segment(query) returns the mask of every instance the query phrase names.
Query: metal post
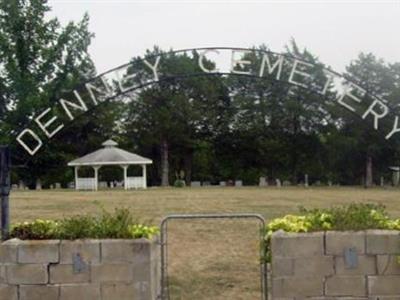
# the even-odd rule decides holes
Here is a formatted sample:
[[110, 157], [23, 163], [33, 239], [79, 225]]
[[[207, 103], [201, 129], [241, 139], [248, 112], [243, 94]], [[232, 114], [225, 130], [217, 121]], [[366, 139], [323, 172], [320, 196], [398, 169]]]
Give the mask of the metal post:
[[6, 240], [9, 235], [9, 226], [10, 222], [9, 213], [9, 205], [10, 183], [10, 171], [11, 167], [10, 150], [8, 145], [0, 146], [0, 183], [1, 205], [1, 232], [2, 240]]

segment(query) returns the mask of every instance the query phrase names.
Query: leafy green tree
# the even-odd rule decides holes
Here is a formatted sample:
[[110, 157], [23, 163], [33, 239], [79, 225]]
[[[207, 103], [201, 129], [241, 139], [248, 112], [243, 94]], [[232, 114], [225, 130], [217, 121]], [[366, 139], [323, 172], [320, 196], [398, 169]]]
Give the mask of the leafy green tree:
[[[346, 153], [347, 159], [342, 155], [336, 156], [343, 160], [335, 165], [344, 165], [351, 166], [346, 172], [352, 170], [352, 174], [343, 175], [354, 185], [356, 178], [363, 178], [363, 182], [366, 187], [370, 187], [373, 183], [373, 169], [377, 170], [377, 174], [383, 174], [387, 172], [387, 167], [393, 163], [398, 152], [395, 142], [385, 140], [381, 132], [373, 130], [367, 120], [364, 120], [345, 110], [339, 109], [337, 112], [339, 123], [340, 144], [344, 147], [342, 154]], [[352, 61], [346, 68], [346, 76], [366, 90], [366, 95], [360, 95], [363, 99], [363, 112], [367, 109], [367, 104], [372, 102], [370, 96], [371, 94], [390, 101], [386, 104], [392, 109], [396, 109], [395, 95], [398, 91], [398, 82], [393, 68], [382, 60], [370, 53], [360, 53], [357, 59]], [[331, 144], [336, 143], [331, 149], [337, 148], [337, 141], [331, 141]], [[351, 161], [347, 160], [351, 157]], [[350, 175], [352, 179], [348, 177]]]
[[[283, 80], [279, 82], [262, 78], [256, 79], [231, 76], [229, 85], [237, 113], [233, 123], [234, 136], [240, 136], [243, 143], [239, 141], [235, 145], [243, 150], [239, 160], [241, 165], [234, 168], [237, 172], [247, 168], [256, 170], [249, 181], [255, 183], [261, 175], [291, 179], [296, 183], [302, 175], [312, 173], [316, 176], [322, 176], [324, 171], [321, 163], [323, 152], [319, 137], [333, 120], [329, 110], [333, 103], [334, 95], [328, 92], [325, 97], [307, 89], [301, 87], [289, 85]], [[322, 72], [323, 66], [319, 61], [317, 57], [305, 49], [301, 51], [293, 39], [287, 47], [285, 61], [290, 61], [282, 66], [281, 78], [289, 78], [293, 57], [299, 58], [315, 66], [312, 73], [317, 74], [313, 81], [319, 82], [322, 87], [326, 80], [326, 75]], [[247, 55], [245, 59], [251, 61], [254, 69], [252, 73], [257, 74], [262, 60], [262, 52], [256, 51]], [[263, 51], [268, 51], [267, 47], [263, 45], [257, 49]], [[234, 153], [238, 153], [239, 149], [235, 149]], [[239, 174], [232, 174], [236, 178]], [[246, 177], [242, 173], [240, 177]]]
[[[40, 0], [14, 0], [12, 1], [0, 1], [0, 111], [1, 115], [0, 124], [0, 137], [2, 143], [10, 143], [15, 145], [15, 138], [19, 131], [26, 127], [33, 117], [45, 109], [54, 105], [65, 92], [72, 90], [75, 86], [96, 74], [94, 65], [88, 53], [88, 48], [94, 35], [88, 31], [89, 16], [85, 14], [80, 22], [70, 22], [65, 26], [61, 25], [57, 18], [47, 18], [50, 7], [46, 1]], [[90, 141], [94, 138], [88, 138], [88, 131], [90, 127], [92, 136], [96, 136], [96, 131], [101, 132], [102, 126], [109, 126], [113, 128], [109, 110], [103, 110], [106, 106], [100, 108], [89, 117], [77, 119], [69, 129], [64, 129], [59, 135], [57, 141], [52, 140], [51, 147], [46, 145], [40, 154], [35, 155], [28, 166], [29, 172], [22, 170], [18, 172], [20, 177], [30, 181], [40, 177], [55, 178], [55, 174], [60, 173], [66, 165], [66, 159], [70, 158], [72, 153], [82, 153], [82, 147], [90, 148]], [[21, 148], [12, 149], [15, 160], [22, 156]], [[18, 165], [18, 160], [13, 162]], [[102, 120], [96, 123], [102, 116]]]
[[[157, 157], [158, 169], [153, 171], [155, 175], [161, 179], [161, 185], [165, 186], [169, 185], [169, 178], [175, 175], [179, 177], [182, 169], [188, 184], [191, 179], [194, 151], [202, 147], [201, 140], [211, 137], [219, 125], [218, 111], [224, 100], [220, 96], [224, 91], [224, 87], [217, 77], [199, 76], [184, 78], [174, 78], [175, 75], [203, 73], [198, 65], [198, 56], [196, 52], [189, 54], [179, 54], [171, 52], [163, 52], [157, 47], [147, 53], [146, 58], [150, 61], [152, 55], [158, 54], [162, 55], [159, 72], [161, 82], [145, 89], [135, 96], [131, 96], [131, 100], [128, 105], [126, 120], [124, 126], [129, 140], [141, 146], [143, 151], [154, 155], [151, 157]], [[132, 72], [137, 72], [136, 81], [150, 80], [153, 76], [149, 69], [143, 68], [140, 58], [134, 58]], [[213, 64], [209, 60], [205, 64]], [[170, 171], [170, 165], [174, 167]]]

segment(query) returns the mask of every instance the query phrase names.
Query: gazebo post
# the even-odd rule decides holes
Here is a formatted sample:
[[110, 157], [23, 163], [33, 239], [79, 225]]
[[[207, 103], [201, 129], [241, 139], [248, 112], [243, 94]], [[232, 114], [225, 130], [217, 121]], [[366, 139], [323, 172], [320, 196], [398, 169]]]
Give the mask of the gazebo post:
[[95, 178], [94, 176], [95, 182], [95, 189], [93, 190], [97, 191], [98, 189], [98, 171], [100, 167], [101, 166], [93, 166], [94, 172]]
[[120, 166], [123, 168], [124, 174], [124, 189], [127, 190], [128, 190], [127, 174], [127, 171], [128, 167], [129, 166], [125, 165]]
[[144, 163], [142, 166], [142, 179], [143, 177], [142, 182], [143, 186], [142, 186], [145, 190], [147, 187], [147, 177], [146, 166]]
[[75, 185], [75, 189], [78, 190], [78, 183], [79, 177], [78, 173], [79, 169], [79, 166], [75, 166], [74, 169]]

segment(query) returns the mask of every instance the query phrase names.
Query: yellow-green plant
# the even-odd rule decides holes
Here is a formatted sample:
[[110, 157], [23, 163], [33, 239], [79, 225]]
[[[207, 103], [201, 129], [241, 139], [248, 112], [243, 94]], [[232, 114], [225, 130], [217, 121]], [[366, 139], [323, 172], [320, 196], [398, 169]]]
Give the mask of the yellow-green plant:
[[129, 210], [125, 209], [116, 209], [112, 214], [103, 209], [101, 214], [95, 216], [85, 215], [81, 215], [70, 217], [55, 221], [53, 220], [44, 220], [38, 219], [34, 221], [15, 224], [12, 226], [10, 238], [29, 239], [66, 239], [71, 240], [89, 238], [116, 238], [125, 239], [146, 238], [150, 239], [155, 235], [159, 233], [158, 227], [141, 224], [134, 219]]
[[267, 255], [267, 260], [271, 260], [270, 253], [270, 244], [272, 233], [281, 230], [294, 233], [303, 232], [328, 231], [331, 230], [344, 231], [349, 230], [356, 231], [356, 230], [379, 229], [400, 230], [400, 219], [391, 219], [386, 212], [385, 207], [381, 205], [352, 203], [347, 205], [334, 207], [327, 209], [318, 209], [308, 210], [304, 208], [300, 208], [301, 215], [287, 215], [281, 218], [274, 219], [266, 225], [265, 232], [265, 244]]

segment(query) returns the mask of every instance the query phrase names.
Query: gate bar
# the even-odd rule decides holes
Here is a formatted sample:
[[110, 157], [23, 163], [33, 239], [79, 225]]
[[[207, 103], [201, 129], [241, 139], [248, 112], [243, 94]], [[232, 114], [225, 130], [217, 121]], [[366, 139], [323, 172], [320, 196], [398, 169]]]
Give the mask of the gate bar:
[[[160, 225], [161, 237], [160, 243], [161, 249], [161, 279], [160, 294], [158, 299], [163, 300], [169, 300], [168, 278], [167, 273], [167, 225], [169, 220], [198, 219], [257, 219], [261, 222], [262, 228], [265, 228], [265, 220], [262, 215], [253, 213], [224, 213], [222, 214], [177, 214], [169, 215], [163, 218]], [[263, 244], [264, 237], [262, 229], [260, 232], [260, 267], [262, 295], [262, 300], [268, 300], [267, 281], [267, 262], [265, 261], [266, 255], [266, 250]]]

